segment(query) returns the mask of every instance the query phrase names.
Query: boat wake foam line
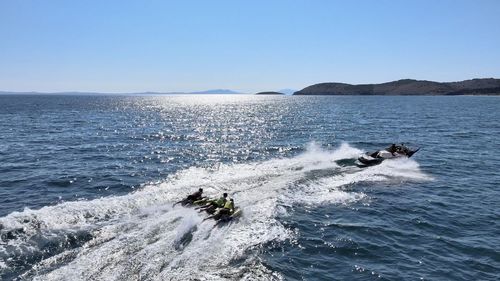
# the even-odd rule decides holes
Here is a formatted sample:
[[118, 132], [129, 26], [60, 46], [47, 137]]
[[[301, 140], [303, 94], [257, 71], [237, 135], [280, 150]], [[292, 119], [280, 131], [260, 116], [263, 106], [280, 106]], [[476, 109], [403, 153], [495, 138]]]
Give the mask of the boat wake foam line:
[[[258, 257], [258, 248], [270, 242], [278, 242], [293, 238], [294, 233], [282, 225], [278, 219], [295, 204], [351, 204], [368, 196], [363, 193], [345, 191], [344, 186], [359, 182], [388, 181], [392, 179], [427, 180], [432, 179], [421, 172], [417, 162], [409, 159], [386, 161], [380, 165], [363, 169], [355, 167], [340, 167], [335, 161], [348, 158], [356, 158], [362, 152], [344, 143], [336, 150], [326, 151], [313, 144], [302, 154], [292, 158], [270, 160], [257, 163], [223, 165], [216, 171], [193, 167], [179, 172], [162, 182], [146, 184], [140, 190], [124, 196], [114, 196], [87, 201], [67, 202], [39, 209], [12, 213], [0, 219], [2, 238], [0, 246], [0, 272], [5, 273], [25, 262], [25, 279], [46, 280], [92, 279], [121, 280], [150, 279], [155, 280], [173, 280], [199, 278], [206, 280], [236, 279], [247, 280], [279, 279], [279, 275], [267, 269]], [[205, 215], [181, 206], [171, 207], [172, 203], [202, 186], [207, 196], [217, 196], [227, 191], [243, 211], [243, 215], [238, 222], [214, 228], [214, 221], [201, 222]], [[316, 171], [327, 171], [317, 175]], [[49, 245], [63, 245], [54, 248]]]

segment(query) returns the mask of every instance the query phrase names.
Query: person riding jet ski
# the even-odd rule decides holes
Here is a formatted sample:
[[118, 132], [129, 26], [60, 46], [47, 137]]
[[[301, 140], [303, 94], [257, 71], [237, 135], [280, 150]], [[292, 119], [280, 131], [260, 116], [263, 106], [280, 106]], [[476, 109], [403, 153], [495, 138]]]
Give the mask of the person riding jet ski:
[[227, 201], [223, 208], [218, 208], [214, 215], [205, 218], [204, 221], [209, 219], [213, 219], [217, 221], [220, 220], [224, 219], [225, 220], [232, 216], [233, 215], [235, 211], [234, 204], [234, 199], [232, 198]]
[[189, 195], [184, 199], [173, 204], [173, 206], [174, 206], [180, 203], [182, 205], [190, 205], [194, 203], [195, 201], [202, 200], [203, 198], [202, 193], [203, 195], [203, 190], [202, 188], [198, 188], [200, 189], [196, 192], [190, 195]]
[[391, 146], [385, 149], [376, 151], [371, 153], [367, 153], [360, 156], [357, 160], [364, 166], [370, 166], [379, 164], [383, 161], [387, 159], [403, 157], [410, 157], [420, 149], [412, 150], [403, 144], [397, 145], [393, 143]]
[[210, 200], [204, 205], [196, 209], [200, 209], [200, 211], [205, 211], [210, 214], [213, 214], [216, 210], [218, 208], [222, 208], [225, 206], [227, 199], [226, 199], [228, 194], [227, 193], [223, 193], [223, 196], [218, 199]]
[[225, 214], [220, 217], [215, 225], [215, 226], [219, 226], [221, 225], [237, 219], [242, 215], [242, 211], [241, 208], [235, 207], [230, 214]]

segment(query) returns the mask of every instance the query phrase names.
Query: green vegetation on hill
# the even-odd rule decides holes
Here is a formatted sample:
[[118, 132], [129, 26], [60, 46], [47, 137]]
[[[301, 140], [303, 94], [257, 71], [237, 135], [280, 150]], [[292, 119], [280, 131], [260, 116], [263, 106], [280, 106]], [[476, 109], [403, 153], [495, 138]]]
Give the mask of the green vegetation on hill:
[[323, 83], [312, 85], [294, 93], [294, 95], [476, 95], [500, 95], [500, 79], [487, 78], [485, 79], [475, 79], [456, 82], [439, 82], [420, 80], [406, 79], [390, 82], [378, 84], [362, 84], [356, 85], [341, 83]]

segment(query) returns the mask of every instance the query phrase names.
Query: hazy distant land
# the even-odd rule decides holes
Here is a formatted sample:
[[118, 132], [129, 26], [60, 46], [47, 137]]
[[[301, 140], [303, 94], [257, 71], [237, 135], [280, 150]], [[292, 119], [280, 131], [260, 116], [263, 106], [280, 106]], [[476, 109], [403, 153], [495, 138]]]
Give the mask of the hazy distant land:
[[226, 89], [213, 89], [215, 90], [210, 90], [190, 92], [137, 92], [108, 93], [102, 92], [84, 92], [76, 91], [54, 92], [40, 92], [34, 91], [24, 92], [4, 91], [0, 91], [0, 95], [8, 95], [12, 94], [27, 95], [85, 95], [233, 95], [246, 94]]
[[[439, 82], [422, 80], [406, 79], [377, 84], [358, 84], [356, 85], [344, 83], [330, 82], [315, 84], [298, 91], [294, 91], [290, 89], [285, 89], [277, 91], [263, 91], [254, 94], [257, 95], [356, 95], [500, 95], [500, 79], [490, 78], [480, 78], [455, 82]], [[212, 90], [189, 92], [147, 92], [113, 93], [85, 92], [72, 91], [64, 92], [20, 92], [0, 91], [0, 95], [10, 95], [14, 94], [23, 95], [123, 95], [245, 95], [246, 93], [239, 92], [227, 89], [216, 89]]]

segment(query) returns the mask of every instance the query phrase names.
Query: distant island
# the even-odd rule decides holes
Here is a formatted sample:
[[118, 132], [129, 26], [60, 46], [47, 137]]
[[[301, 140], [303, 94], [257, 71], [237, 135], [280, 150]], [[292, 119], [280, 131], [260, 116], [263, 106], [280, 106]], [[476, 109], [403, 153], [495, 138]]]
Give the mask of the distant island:
[[264, 91], [266, 92], [261, 92], [254, 94], [257, 95], [285, 95], [284, 93], [271, 91]]
[[407, 79], [378, 84], [361, 84], [355, 85], [343, 83], [323, 83], [312, 85], [294, 93], [293, 95], [500, 95], [500, 79], [487, 78], [481, 79], [474, 79], [457, 82], [438, 82], [421, 80]]

